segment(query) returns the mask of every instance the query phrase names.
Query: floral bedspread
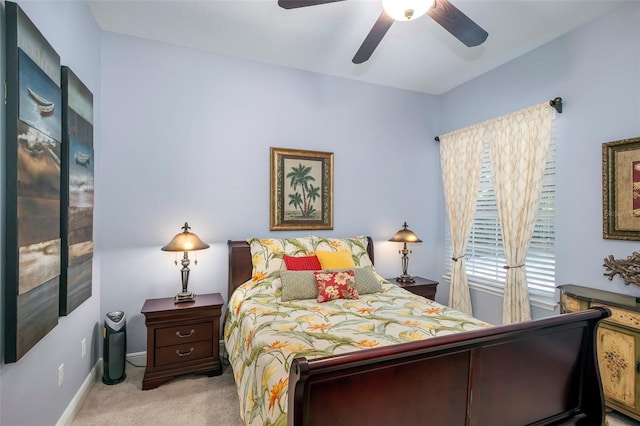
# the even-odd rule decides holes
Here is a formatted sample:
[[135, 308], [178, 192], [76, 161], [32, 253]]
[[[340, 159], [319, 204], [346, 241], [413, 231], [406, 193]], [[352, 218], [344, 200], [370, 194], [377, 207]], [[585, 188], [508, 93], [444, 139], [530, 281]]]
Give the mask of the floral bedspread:
[[488, 324], [442, 305], [415, 295], [391, 283], [382, 283], [382, 293], [361, 295], [357, 300], [341, 299], [318, 304], [315, 300], [296, 300], [285, 302], [280, 301], [281, 286], [279, 278], [246, 282], [235, 291], [230, 299], [225, 319], [224, 338], [238, 391], [241, 415], [246, 425], [286, 425], [287, 397], [289, 370], [293, 358], [300, 356], [312, 358], [423, 339], [431, 337], [488, 327]]

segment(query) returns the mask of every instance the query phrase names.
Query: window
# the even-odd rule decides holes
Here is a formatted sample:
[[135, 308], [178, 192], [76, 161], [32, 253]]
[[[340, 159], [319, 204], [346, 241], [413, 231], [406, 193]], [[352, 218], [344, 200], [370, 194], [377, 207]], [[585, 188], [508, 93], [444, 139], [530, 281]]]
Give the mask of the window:
[[[465, 258], [467, 275], [470, 287], [503, 296], [506, 270], [502, 267], [506, 264], [494, 190], [491, 179], [488, 142], [485, 142], [484, 153], [476, 212], [467, 247]], [[551, 309], [555, 308], [555, 231], [554, 227], [555, 205], [555, 138], [552, 136], [547, 159], [537, 219], [526, 259], [526, 270], [529, 289], [530, 300], [533, 305]], [[450, 232], [447, 225], [446, 242], [446, 250], [445, 279], [449, 279], [452, 266], [452, 249]]]

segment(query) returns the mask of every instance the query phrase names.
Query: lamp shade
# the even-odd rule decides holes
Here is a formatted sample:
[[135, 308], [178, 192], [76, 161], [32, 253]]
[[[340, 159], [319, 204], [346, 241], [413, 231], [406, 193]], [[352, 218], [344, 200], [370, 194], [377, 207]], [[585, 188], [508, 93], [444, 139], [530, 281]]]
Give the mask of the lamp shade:
[[395, 234], [389, 241], [395, 242], [412, 243], [417, 243], [422, 242], [413, 231], [409, 230], [406, 222], [405, 222], [402, 229], [395, 233]]
[[175, 251], [182, 252], [201, 250], [209, 247], [209, 245], [203, 242], [196, 234], [189, 232], [190, 228], [186, 222], [182, 228], [183, 232], [176, 234], [169, 243], [161, 248], [161, 250], [175, 252]]

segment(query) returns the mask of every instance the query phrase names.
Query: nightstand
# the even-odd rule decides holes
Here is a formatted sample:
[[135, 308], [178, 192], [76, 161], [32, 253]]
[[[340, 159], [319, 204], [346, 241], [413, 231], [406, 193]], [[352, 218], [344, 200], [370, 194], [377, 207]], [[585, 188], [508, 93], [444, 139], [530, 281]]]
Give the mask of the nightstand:
[[411, 277], [416, 281], [412, 283], [403, 283], [397, 282], [395, 278], [387, 278], [387, 282], [388, 281], [397, 285], [417, 295], [434, 300], [435, 298], [438, 282], [432, 280], [417, 276], [413, 276]]
[[219, 293], [197, 295], [195, 301], [175, 304], [173, 297], [156, 299], [146, 299], [141, 311], [145, 318], [147, 329], [147, 363], [142, 385], [143, 390], [151, 389], [179, 375], [191, 373], [204, 374], [211, 376], [222, 374], [222, 367], [219, 356], [220, 316], [224, 301]]

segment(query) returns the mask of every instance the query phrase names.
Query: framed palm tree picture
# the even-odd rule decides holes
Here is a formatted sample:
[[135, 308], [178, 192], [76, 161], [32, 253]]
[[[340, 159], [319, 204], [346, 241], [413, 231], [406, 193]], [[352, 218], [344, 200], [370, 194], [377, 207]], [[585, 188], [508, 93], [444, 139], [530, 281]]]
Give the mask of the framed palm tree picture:
[[270, 230], [310, 230], [333, 229], [333, 153], [327, 152], [278, 148], [270, 147], [271, 159], [270, 225]]

